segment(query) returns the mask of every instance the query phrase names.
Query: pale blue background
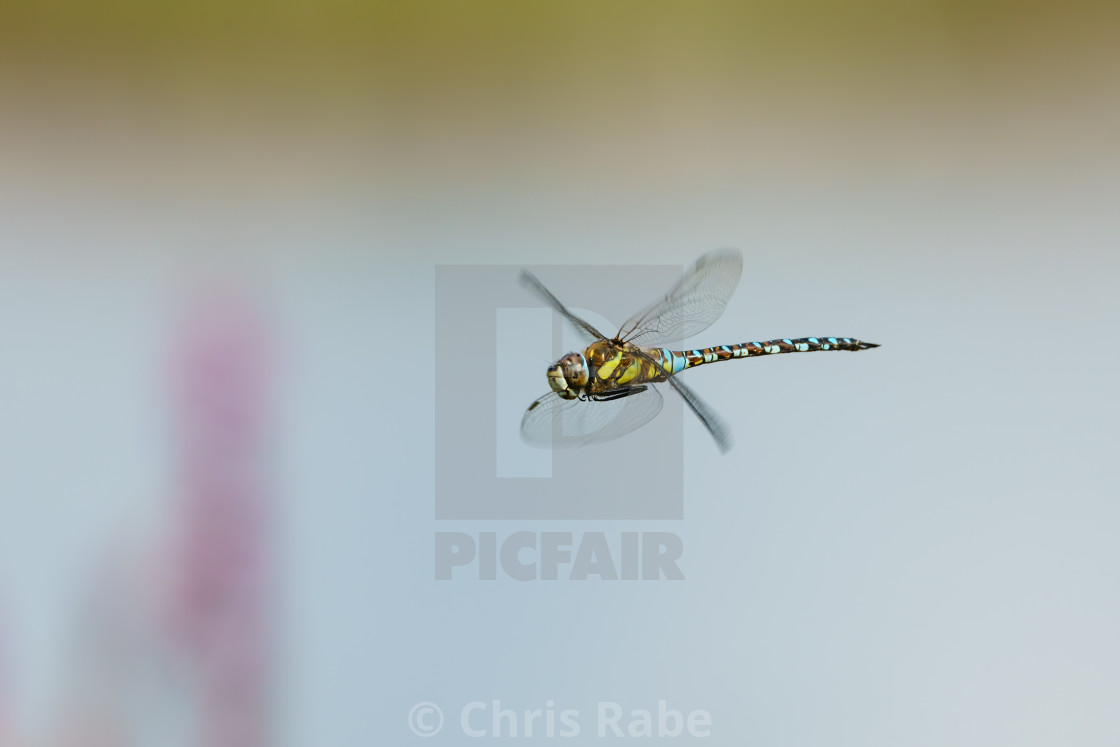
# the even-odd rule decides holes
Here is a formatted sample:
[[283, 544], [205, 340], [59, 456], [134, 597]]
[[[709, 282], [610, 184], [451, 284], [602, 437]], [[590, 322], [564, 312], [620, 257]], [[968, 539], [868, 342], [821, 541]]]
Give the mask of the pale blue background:
[[[1117, 475], [1120, 178], [1117, 11], [1101, 3], [611, 3], [425, 5], [416, 3], [145, 6], [26, 7], [10, 15], [0, 80], [0, 721], [33, 738], [55, 723], [78, 670], [91, 578], [107, 556], [140, 573], [175, 531], [173, 505], [180, 492], [170, 365], [180, 319], [216, 285], [252, 300], [274, 340], [276, 386], [266, 466], [275, 503], [274, 736], [281, 747], [413, 744], [405, 716], [417, 700], [442, 704], [451, 730], [464, 702], [500, 699], [510, 708], [593, 707], [595, 700], [711, 711], [715, 744], [772, 747], [1112, 746], [1120, 742], [1120, 479]], [[735, 450], [723, 457], [694, 418], [683, 421], [684, 519], [678, 522], [438, 522], [434, 520], [434, 277], [436, 265], [683, 265], [720, 246], [744, 251], [744, 277], [724, 316], [695, 345], [818, 334], [853, 336], [883, 344], [878, 350], [728, 362], [686, 374], [735, 430]], [[435, 531], [674, 531], [684, 539], [683, 583], [530, 583], [433, 580]], [[466, 388], [495, 393], [495, 371], [463, 371]], [[636, 485], [658, 478], [658, 462], [625, 464]], [[534, 346], [529, 393], [544, 391], [543, 366]], [[664, 288], [618, 287], [640, 307]]]
[[[565, 196], [525, 219], [535, 200], [503, 187], [475, 195], [465, 215], [449, 193], [436, 195], [422, 209], [452, 214], [441, 226], [406, 211], [376, 221], [357, 210], [324, 203], [329, 219], [270, 215], [252, 240], [230, 247], [241, 270], [217, 262], [268, 308], [280, 354], [274, 465], [280, 518], [277, 714], [283, 745], [407, 743], [406, 713], [420, 699], [443, 704], [453, 726], [457, 707], [476, 698], [532, 709], [548, 699], [589, 712], [599, 698], [647, 708], [663, 697], [679, 708], [708, 708], [719, 744], [1104, 744], [1116, 737], [1118, 524], [1113, 336], [1116, 222], [1100, 205], [1113, 183], [1100, 180], [1058, 192], [1047, 181], [898, 188], [763, 190], [746, 185], [692, 199], [672, 185], [609, 210], [590, 197]], [[432, 520], [432, 277], [435, 263], [681, 262], [720, 244], [743, 246], [747, 265], [740, 291], [701, 344], [790, 335], [854, 335], [884, 344], [873, 352], [743, 361], [690, 372], [691, 383], [733, 424], [738, 444], [723, 458], [696, 422], [685, 421], [686, 517], [682, 522], [485, 523]], [[115, 536], [145, 537], [159, 521], [174, 486], [162, 368], [170, 316], [190, 295], [189, 273], [206, 274], [183, 238], [164, 251], [142, 251], [189, 217], [226, 236], [251, 220], [204, 205], [164, 213], [111, 237], [132, 208], [113, 203], [60, 227], [24, 213], [4, 222], [0, 317], [6, 348], [0, 515], [0, 568], [9, 656], [20, 712], [43, 721], [65, 664], [64, 646], [86, 561]], [[625, 531], [646, 528], [676, 531], [685, 540], [684, 583], [433, 582], [432, 540], [435, 530]], [[33, 194], [14, 205], [48, 209], [44, 194]], [[655, 476], [658, 464], [635, 464], [634, 474]]]

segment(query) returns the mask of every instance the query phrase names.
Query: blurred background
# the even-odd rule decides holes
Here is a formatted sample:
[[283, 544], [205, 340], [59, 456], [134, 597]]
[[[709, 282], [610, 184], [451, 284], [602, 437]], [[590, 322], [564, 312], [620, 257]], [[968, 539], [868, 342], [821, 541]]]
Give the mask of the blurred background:
[[[548, 700], [592, 714], [596, 700], [711, 711], [714, 743], [783, 745], [1114, 744], [1120, 737], [1120, 585], [1115, 324], [1120, 216], [1120, 5], [1085, 1], [517, 2], [16, 2], [0, 5], [0, 721], [2, 745], [276, 745], [405, 743], [412, 703], [433, 700], [448, 714], [441, 743], [457, 743], [457, 709], [473, 699], [539, 709]], [[690, 382], [734, 427], [736, 449], [722, 458], [698, 423], [685, 421], [685, 520], [676, 522], [496, 525], [433, 520], [433, 366], [454, 364], [433, 351], [433, 277], [437, 264], [674, 264], [726, 245], [745, 252], [741, 289], [701, 345], [805, 335], [857, 336], [884, 346], [858, 356], [785, 356], [700, 369]], [[683, 583], [433, 581], [433, 531], [634, 531], [647, 527], [681, 535]], [[638, 309], [664, 289], [623, 288]]]

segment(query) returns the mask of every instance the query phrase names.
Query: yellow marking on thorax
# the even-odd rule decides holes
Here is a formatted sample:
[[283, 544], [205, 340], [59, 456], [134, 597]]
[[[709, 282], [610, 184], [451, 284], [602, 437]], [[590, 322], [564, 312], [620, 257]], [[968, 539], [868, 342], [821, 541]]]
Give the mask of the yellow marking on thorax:
[[617, 354], [602, 364], [601, 364], [597, 372], [598, 379], [605, 380], [610, 378], [611, 375], [619, 364], [621, 360], [621, 354]]
[[641, 359], [633, 359], [628, 367], [618, 379], [618, 384], [626, 384], [633, 380], [641, 371]]

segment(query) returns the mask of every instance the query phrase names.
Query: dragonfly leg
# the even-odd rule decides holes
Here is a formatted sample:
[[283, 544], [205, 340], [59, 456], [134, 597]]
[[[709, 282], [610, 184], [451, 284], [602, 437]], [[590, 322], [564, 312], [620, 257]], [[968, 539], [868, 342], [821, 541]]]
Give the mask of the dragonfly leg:
[[595, 401], [612, 401], [644, 392], [648, 387], [643, 385], [641, 386], [629, 387], [610, 391], [602, 394], [591, 395], [591, 399]]

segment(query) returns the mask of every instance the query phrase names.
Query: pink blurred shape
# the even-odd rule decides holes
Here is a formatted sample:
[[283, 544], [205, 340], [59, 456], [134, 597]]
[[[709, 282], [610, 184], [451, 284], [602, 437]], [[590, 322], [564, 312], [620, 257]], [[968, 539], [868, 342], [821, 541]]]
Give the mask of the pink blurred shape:
[[182, 490], [177, 527], [180, 553], [173, 567], [175, 596], [171, 599], [173, 635], [197, 667], [201, 740], [204, 747], [256, 747], [267, 744], [271, 579], [270, 574], [269, 487], [267, 473], [271, 370], [265, 325], [250, 304], [238, 296], [225, 293], [208, 296], [188, 318], [184, 338], [175, 356]]

